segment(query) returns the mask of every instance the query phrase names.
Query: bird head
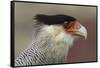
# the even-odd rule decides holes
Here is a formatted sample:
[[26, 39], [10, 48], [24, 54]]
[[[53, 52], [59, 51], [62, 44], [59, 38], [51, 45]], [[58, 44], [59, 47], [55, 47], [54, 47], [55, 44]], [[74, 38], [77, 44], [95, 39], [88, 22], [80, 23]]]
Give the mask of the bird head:
[[60, 42], [63, 38], [70, 42], [72, 40], [69, 38], [74, 38], [72, 39], [83, 37], [86, 39], [87, 37], [87, 31], [85, 27], [81, 24], [80, 23], [76, 18], [71, 16], [65, 15], [47, 15], [39, 14], [35, 16], [35, 19], [39, 22], [40, 22], [44, 25], [46, 26], [45, 30], [52, 34], [54, 37], [55, 35], [56, 40], [58, 41], [59, 40]]

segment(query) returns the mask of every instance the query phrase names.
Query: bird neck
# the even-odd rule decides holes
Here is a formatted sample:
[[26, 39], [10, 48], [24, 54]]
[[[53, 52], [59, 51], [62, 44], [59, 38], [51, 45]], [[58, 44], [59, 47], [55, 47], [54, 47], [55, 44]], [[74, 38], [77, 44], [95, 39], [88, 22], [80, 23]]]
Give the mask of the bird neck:
[[[46, 32], [50, 34], [51, 36], [51, 40], [53, 40], [52, 44], [53, 42], [54, 44], [55, 45], [51, 45], [50, 48], [49, 55], [50, 55], [57, 60], [54, 61], [61, 62], [66, 62], [67, 57], [70, 46], [72, 45], [75, 38], [74, 38], [70, 35], [67, 33], [66, 34], [62, 26], [58, 25], [54, 25], [52, 26], [47, 26], [44, 28]], [[63, 59], [60, 59], [61, 58]]]

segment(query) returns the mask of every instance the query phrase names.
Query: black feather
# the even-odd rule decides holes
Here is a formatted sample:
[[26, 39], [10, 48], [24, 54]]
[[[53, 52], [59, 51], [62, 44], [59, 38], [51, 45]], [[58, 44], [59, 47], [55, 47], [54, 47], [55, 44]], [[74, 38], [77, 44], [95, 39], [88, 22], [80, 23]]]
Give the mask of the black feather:
[[77, 19], [71, 16], [65, 15], [47, 15], [41, 14], [37, 14], [35, 17], [36, 20], [43, 23], [48, 25], [59, 24], [64, 24], [65, 21], [69, 22], [74, 21]]

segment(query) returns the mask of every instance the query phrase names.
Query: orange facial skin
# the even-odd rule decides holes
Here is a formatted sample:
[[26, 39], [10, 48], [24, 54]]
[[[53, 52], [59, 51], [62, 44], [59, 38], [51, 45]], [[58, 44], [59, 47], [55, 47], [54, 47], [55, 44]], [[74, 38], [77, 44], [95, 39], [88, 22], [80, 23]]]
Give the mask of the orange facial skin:
[[81, 24], [77, 21], [73, 21], [73, 22], [68, 23], [70, 24], [65, 24], [64, 27], [65, 31], [72, 35], [73, 35], [81, 28]]

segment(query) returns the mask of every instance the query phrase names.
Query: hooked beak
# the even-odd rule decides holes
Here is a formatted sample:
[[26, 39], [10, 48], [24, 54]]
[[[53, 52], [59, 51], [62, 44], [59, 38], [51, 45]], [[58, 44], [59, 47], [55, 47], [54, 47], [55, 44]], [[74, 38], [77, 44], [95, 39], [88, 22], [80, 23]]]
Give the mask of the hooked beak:
[[85, 27], [81, 25], [81, 27], [77, 32], [76, 30], [76, 34], [85, 38], [86, 41], [87, 37], [87, 31]]

